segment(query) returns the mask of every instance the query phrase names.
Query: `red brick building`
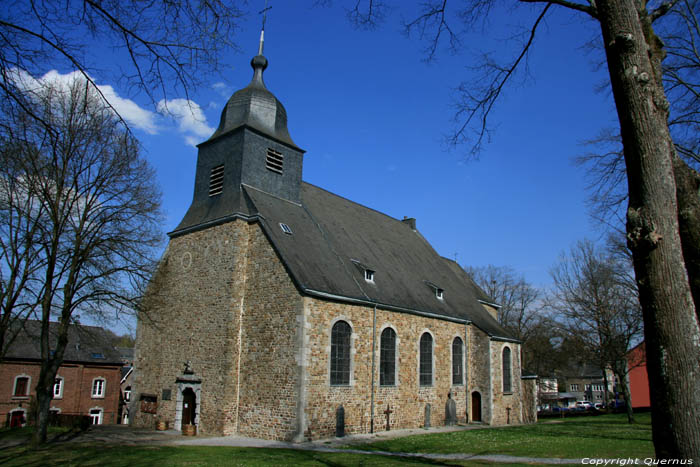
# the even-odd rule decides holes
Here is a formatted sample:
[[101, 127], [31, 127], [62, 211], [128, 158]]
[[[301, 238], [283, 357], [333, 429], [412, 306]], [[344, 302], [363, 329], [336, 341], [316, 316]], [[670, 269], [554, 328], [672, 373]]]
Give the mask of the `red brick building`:
[[642, 342], [631, 350], [628, 355], [629, 380], [632, 406], [634, 409], [641, 408], [646, 408], [650, 407], [650, 397], [648, 376], [646, 364], [645, 343]]
[[[51, 411], [65, 415], [89, 415], [94, 424], [111, 424], [119, 422], [118, 415], [122, 361], [119, 353], [112, 345], [109, 333], [100, 327], [73, 325], [69, 332], [69, 343], [66, 349], [64, 361], [57, 374]], [[40, 321], [28, 321], [11, 346], [4, 360], [0, 364], [0, 421], [6, 426], [22, 426], [27, 422], [30, 406], [35, 396], [35, 384], [40, 372], [40, 356], [39, 343]]]

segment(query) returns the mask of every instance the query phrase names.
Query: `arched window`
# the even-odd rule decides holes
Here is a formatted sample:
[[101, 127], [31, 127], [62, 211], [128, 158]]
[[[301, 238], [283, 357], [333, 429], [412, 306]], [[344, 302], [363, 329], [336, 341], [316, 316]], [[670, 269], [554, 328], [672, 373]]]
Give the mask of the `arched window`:
[[392, 328], [388, 327], [381, 332], [380, 353], [380, 385], [385, 386], [392, 386], [396, 384], [396, 333]]
[[463, 343], [460, 337], [455, 337], [452, 344], [452, 384], [456, 385], [460, 385], [464, 383], [463, 374]]
[[427, 331], [421, 336], [420, 343], [420, 357], [419, 382], [421, 386], [431, 386], [433, 383], [433, 364], [432, 360], [433, 346], [433, 338]]
[[330, 385], [349, 385], [350, 381], [350, 365], [351, 335], [352, 331], [350, 325], [344, 321], [339, 321], [332, 327], [331, 342], [331, 354]]
[[503, 362], [502, 366], [503, 376], [503, 392], [507, 393], [512, 392], [512, 386], [511, 363], [511, 351], [509, 347], [505, 347], [503, 350], [502, 357]]

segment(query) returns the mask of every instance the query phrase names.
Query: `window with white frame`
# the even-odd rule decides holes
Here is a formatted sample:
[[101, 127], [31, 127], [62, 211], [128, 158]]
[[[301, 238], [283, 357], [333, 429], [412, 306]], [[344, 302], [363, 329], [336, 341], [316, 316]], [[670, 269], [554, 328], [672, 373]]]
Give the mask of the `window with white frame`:
[[591, 389], [591, 385], [589, 384], [585, 384], [585, 391], [590, 391]]
[[130, 400], [131, 390], [131, 386], [127, 386], [124, 391], [124, 400], [127, 402], [131, 401]]
[[97, 378], [93, 380], [92, 389], [92, 398], [103, 398], [105, 393], [105, 379], [101, 378]]
[[56, 377], [55, 382], [53, 388], [53, 397], [54, 399], [58, 399], [62, 398], [63, 394], [63, 387], [64, 379], [61, 377]]
[[103, 421], [103, 410], [100, 408], [94, 408], [96, 409], [91, 409], [89, 413], [91, 421], [91, 424], [96, 425], [101, 425]]
[[369, 269], [365, 269], [364, 272], [364, 277], [367, 282], [369, 282], [373, 283], [374, 281], [375, 271]]
[[592, 390], [595, 391], [602, 392], [603, 390], [603, 385], [601, 384], [592, 384]]
[[579, 384], [571, 384], [570, 387], [570, 391], [573, 392], [578, 392], [579, 390]]
[[13, 397], [29, 397], [30, 381], [30, 377], [26, 375], [20, 375], [15, 378], [13, 393]]

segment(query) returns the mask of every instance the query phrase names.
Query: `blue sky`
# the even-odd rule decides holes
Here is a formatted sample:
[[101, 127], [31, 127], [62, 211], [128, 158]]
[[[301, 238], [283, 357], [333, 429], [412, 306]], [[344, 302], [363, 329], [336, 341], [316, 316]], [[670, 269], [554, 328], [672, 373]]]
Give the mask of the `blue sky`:
[[[617, 125], [611, 95], [595, 91], [607, 78], [607, 70], [595, 70], [600, 54], [581, 47], [597, 33], [596, 25], [580, 15], [555, 7], [539, 32], [529, 60], [529, 74], [508, 87], [491, 115], [492, 137], [477, 160], [466, 160], [466, 147], [447, 152], [441, 138], [451, 130], [454, 110], [453, 90], [460, 82], [477, 80], [472, 69], [480, 52], [491, 51], [503, 59], [516, 53], [506, 42], [520, 24], [527, 24], [538, 7], [496, 12], [485, 28], [463, 36], [464, 51], [454, 55], [442, 47], [434, 63], [423, 63], [424, 42], [400, 34], [401, 17], [410, 17], [410, 11], [399, 9], [376, 31], [355, 30], [346, 20], [342, 5], [326, 8], [308, 8], [311, 2], [272, 2], [266, 25], [265, 55], [270, 62], [264, 77], [268, 88], [286, 107], [292, 139], [306, 151], [303, 180], [397, 218], [416, 217], [418, 228], [440, 254], [470, 266], [509, 265], [538, 287], [550, 283], [548, 272], [560, 253], [578, 239], [600, 237], [601, 231], [587, 214], [584, 169], [574, 166], [572, 158], [590, 150], [582, 143], [595, 137], [602, 128]], [[189, 115], [183, 101], [171, 101], [168, 106], [177, 118], [163, 117], [140, 95], [125, 101], [126, 91], [96, 75], [92, 77], [102, 86], [111, 86], [117, 106], [131, 123], [157, 173], [163, 192], [167, 232], [176, 227], [191, 202], [197, 151], [193, 144], [206, 140], [218, 123], [220, 112], [228, 97], [251, 80], [250, 58], [257, 52], [260, 19], [251, 1], [250, 14], [235, 38], [242, 52], [231, 51], [224, 73], [190, 95], [199, 115]], [[113, 58], [107, 53], [96, 61]]]

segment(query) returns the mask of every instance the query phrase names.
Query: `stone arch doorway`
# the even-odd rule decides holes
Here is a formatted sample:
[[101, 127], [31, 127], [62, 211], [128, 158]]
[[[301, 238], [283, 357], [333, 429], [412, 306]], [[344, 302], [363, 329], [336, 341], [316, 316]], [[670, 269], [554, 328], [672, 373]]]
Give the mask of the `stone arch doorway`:
[[481, 395], [478, 391], [474, 391], [471, 398], [472, 418], [472, 422], [482, 422]]
[[200, 412], [202, 399], [201, 392], [201, 385], [202, 381], [193, 371], [188, 361], [182, 375], [176, 379], [177, 387], [175, 410], [175, 424], [174, 428], [182, 431], [182, 427], [189, 424], [199, 426], [201, 422], [200, 417]]
[[196, 412], [197, 404], [196, 395], [192, 388], [186, 388], [182, 394], [182, 425], [195, 425]]

